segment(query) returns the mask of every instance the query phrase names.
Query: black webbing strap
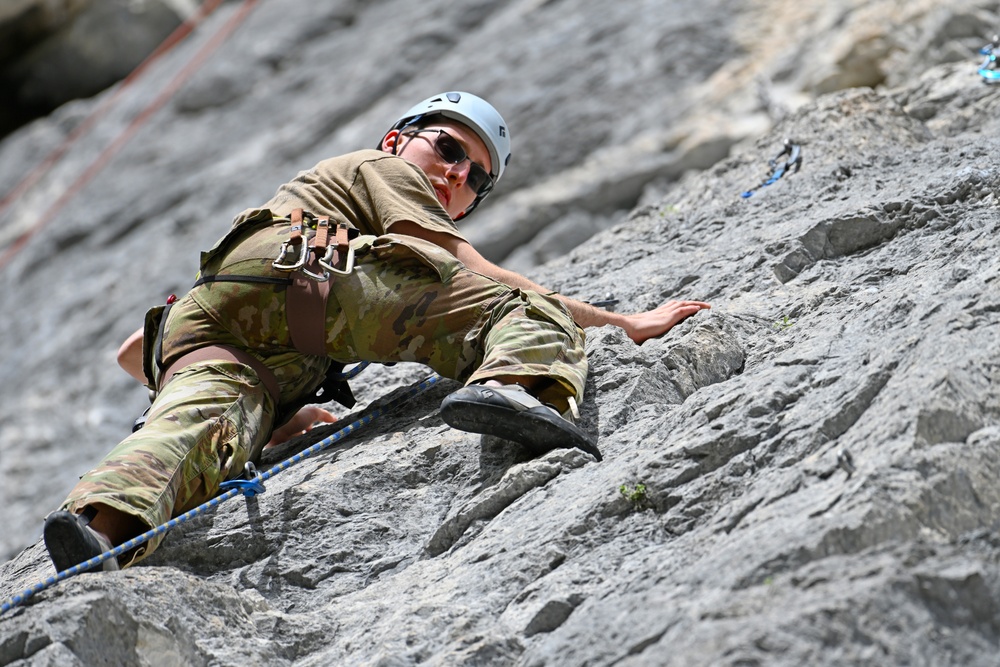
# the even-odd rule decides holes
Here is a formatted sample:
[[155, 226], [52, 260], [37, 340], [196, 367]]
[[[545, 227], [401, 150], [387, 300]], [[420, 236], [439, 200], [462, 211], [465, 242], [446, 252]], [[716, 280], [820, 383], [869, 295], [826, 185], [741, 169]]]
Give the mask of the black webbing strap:
[[222, 274], [218, 275], [206, 276], [201, 277], [194, 283], [193, 288], [204, 284], [218, 282], [235, 282], [282, 285], [289, 286], [294, 282], [291, 278], [282, 278], [262, 276], [257, 276], [230, 274]]

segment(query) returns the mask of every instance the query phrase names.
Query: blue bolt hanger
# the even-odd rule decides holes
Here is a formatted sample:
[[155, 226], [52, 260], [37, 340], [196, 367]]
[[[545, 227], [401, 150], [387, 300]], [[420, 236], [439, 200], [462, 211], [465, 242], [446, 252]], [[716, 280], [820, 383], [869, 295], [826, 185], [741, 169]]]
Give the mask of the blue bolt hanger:
[[985, 83], [1000, 83], [1000, 66], [997, 61], [997, 51], [1000, 50], [1000, 36], [994, 35], [991, 42], [979, 50], [979, 54], [983, 55], [984, 59], [981, 63], [978, 69], [978, 73], [982, 78]]
[[[769, 175], [761, 184], [750, 190], [742, 192], [740, 197], [749, 198], [759, 189], [770, 185], [776, 182], [792, 169], [796, 172], [800, 169], [802, 161], [801, 149], [800, 145], [786, 138], [782, 149], [776, 156], [768, 161], [769, 169]], [[785, 160], [781, 159], [787, 156]]]

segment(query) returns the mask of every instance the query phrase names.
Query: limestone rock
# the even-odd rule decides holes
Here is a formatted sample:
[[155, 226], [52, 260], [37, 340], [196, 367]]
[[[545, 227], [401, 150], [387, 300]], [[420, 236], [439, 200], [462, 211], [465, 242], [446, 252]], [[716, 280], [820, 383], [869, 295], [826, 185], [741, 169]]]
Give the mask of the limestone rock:
[[[300, 3], [263, 1], [220, 51], [52, 221], [37, 219], [194, 53], [189, 43], [140, 83], [30, 191], [2, 213], [5, 239], [39, 228], [0, 271], [2, 362], [0, 366], [0, 505], [6, 507], [0, 597], [7, 598], [54, 574], [37, 540], [39, 522], [83, 472], [125, 434], [146, 396], [114, 367], [114, 351], [149, 306], [191, 284], [199, 250], [214, 243], [232, 214], [264, 200], [287, 176], [329, 154], [373, 144], [400, 108], [444, 81], [494, 99], [514, 130], [515, 162], [478, 219], [592, 225], [598, 233], [531, 272], [539, 283], [580, 299], [615, 297], [625, 313], [681, 298], [707, 299], [714, 307], [639, 347], [613, 326], [588, 330], [589, 378], [580, 424], [598, 437], [604, 462], [567, 449], [534, 458], [511, 443], [449, 430], [435, 410], [455, 382], [439, 382], [357, 433], [268, 480], [264, 495], [236, 499], [173, 529], [156, 555], [137, 568], [72, 577], [0, 617], [0, 664], [40, 664], [708, 665], [993, 664], [1000, 639], [1000, 314], [1000, 86], [984, 86], [959, 48], [998, 15], [996, 3], [827, 3], [821, 11], [799, 3], [610, 3], [469, 3], [464, 13], [436, 3]], [[897, 44], [878, 65], [888, 85], [815, 94], [847, 50], [818, 54], [814, 45], [840, 43], [834, 26], [868, 25], [863, 16], [889, 21], [881, 36]], [[77, 101], [0, 143], [0, 183], [11, 184], [85, 117], [90, 105]], [[404, 364], [369, 370], [354, 383], [362, 403], [343, 425], [423, 379], [426, 368]], [[787, 137], [802, 146], [802, 168], [742, 199]], [[264, 469], [336, 430], [332, 424], [268, 454]], [[371, 38], [388, 24], [407, 27], [392, 40]], [[706, 127], [722, 113], [743, 129]], [[893, 79], [905, 57], [922, 64]]]

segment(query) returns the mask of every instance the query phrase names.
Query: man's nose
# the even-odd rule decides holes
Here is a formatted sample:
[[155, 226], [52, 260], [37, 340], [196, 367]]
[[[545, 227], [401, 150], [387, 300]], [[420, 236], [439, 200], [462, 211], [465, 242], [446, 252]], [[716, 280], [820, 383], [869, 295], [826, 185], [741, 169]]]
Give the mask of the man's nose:
[[467, 158], [458, 163], [450, 164], [447, 173], [448, 178], [456, 182], [458, 186], [464, 185], [468, 177], [469, 172], [471, 169], [471, 161]]

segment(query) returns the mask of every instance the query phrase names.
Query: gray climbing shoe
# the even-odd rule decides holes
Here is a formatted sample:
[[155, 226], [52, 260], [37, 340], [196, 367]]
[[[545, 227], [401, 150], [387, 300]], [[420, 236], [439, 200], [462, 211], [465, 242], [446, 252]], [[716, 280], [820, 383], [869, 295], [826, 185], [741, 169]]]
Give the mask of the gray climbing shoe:
[[[98, 556], [114, 547], [107, 539], [86, 525], [86, 520], [79, 516], [66, 511], [57, 511], [50, 514], [45, 520], [43, 534], [46, 547], [58, 573]], [[100, 564], [100, 569], [107, 571], [119, 570], [117, 558], [112, 557]]]
[[450, 427], [469, 432], [492, 435], [522, 444], [538, 455], [556, 448], [576, 447], [594, 456], [598, 461], [602, 461], [602, 455], [589, 435], [571, 422], [559, 415], [555, 409], [543, 404], [518, 385], [490, 386], [483, 385], [470, 385], [456, 391], [446, 397], [441, 404], [441, 416]]

